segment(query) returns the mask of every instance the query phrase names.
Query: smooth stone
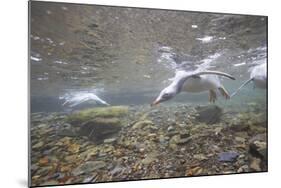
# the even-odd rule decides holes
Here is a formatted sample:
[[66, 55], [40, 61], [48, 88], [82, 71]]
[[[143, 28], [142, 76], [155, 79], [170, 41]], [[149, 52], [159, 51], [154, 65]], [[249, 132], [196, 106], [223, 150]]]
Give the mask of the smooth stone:
[[169, 126], [167, 130], [170, 131], [172, 131], [176, 129], [172, 126]]
[[189, 143], [187, 142], [191, 141], [191, 137], [187, 137], [179, 135], [175, 135], [170, 139], [169, 143], [170, 145], [177, 144], [179, 145]]
[[197, 166], [197, 167], [192, 168], [187, 171], [186, 174], [188, 176], [192, 176], [202, 174], [203, 170], [201, 167]]
[[36, 149], [41, 148], [44, 144], [45, 143], [41, 141], [36, 144], [32, 146], [32, 149]]
[[60, 179], [64, 178], [65, 175], [62, 174], [57, 172], [57, 173], [54, 174], [49, 177], [49, 178], [54, 179]]
[[237, 152], [224, 152], [219, 154], [219, 159], [217, 159], [221, 162], [234, 162], [237, 158], [239, 155]]
[[250, 148], [251, 150], [259, 155], [260, 155], [261, 158], [266, 159], [267, 157], [267, 146], [266, 142], [256, 141], [250, 144]]
[[246, 139], [241, 137], [235, 137], [235, 140], [238, 142], [244, 143]]
[[191, 138], [189, 137], [185, 138], [183, 138], [178, 140], [177, 143], [177, 144], [181, 145], [179, 144], [185, 144], [189, 142], [190, 140], [191, 142]]
[[153, 125], [153, 122], [149, 120], [141, 120], [143, 121], [139, 121], [135, 123], [132, 127], [132, 129], [141, 129], [146, 126], [149, 125]]
[[81, 128], [79, 132], [80, 135], [84, 135], [93, 140], [103, 140], [117, 133], [121, 130], [122, 126], [122, 122], [117, 118], [96, 118], [92, 120], [85, 123], [81, 125]]
[[207, 160], [208, 158], [203, 154], [196, 154], [192, 156], [194, 157], [193, 158], [201, 161], [202, 160]]
[[32, 164], [30, 168], [32, 171], [37, 171], [35, 170], [39, 169], [38, 165], [34, 164]]
[[257, 158], [253, 158], [253, 159], [250, 164], [250, 169], [256, 171], [261, 171], [261, 159]]
[[250, 139], [250, 145], [249, 150], [252, 155], [260, 158], [263, 160], [267, 160], [267, 150], [266, 135], [264, 134], [259, 134]]
[[141, 148], [140, 147], [139, 152], [144, 153], [145, 149], [146, 148]]
[[214, 124], [219, 122], [222, 115], [222, 109], [219, 107], [215, 105], [210, 105], [206, 106], [200, 106], [196, 108], [198, 116], [196, 118], [197, 121], [206, 123], [207, 124]]
[[238, 173], [247, 172], [248, 172], [249, 168], [249, 166], [248, 165], [244, 165], [240, 167], [237, 171]]
[[159, 138], [159, 142], [162, 144], [166, 142], [165, 136], [164, 135], [160, 135]]
[[105, 139], [104, 142], [105, 144], [106, 142], [106, 144], [115, 142], [117, 139], [115, 138], [107, 138], [109, 139]]
[[36, 127], [41, 128], [49, 127], [48, 126], [48, 124], [40, 124]]
[[93, 119], [100, 118], [106, 118], [104, 119], [111, 118], [119, 118], [124, 116], [128, 114], [128, 107], [126, 106], [113, 106], [109, 107], [101, 107], [88, 109], [79, 111], [68, 116], [67, 121], [74, 125], [77, 124], [79, 125], [80, 124], [84, 122], [92, 121]]

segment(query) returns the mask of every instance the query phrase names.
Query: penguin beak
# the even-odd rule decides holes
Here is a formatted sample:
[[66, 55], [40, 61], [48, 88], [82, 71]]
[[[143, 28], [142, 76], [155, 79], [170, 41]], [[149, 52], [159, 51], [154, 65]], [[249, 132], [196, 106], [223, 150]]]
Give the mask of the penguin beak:
[[154, 106], [155, 106], [161, 102], [158, 100], [156, 100], [151, 103], [151, 107]]

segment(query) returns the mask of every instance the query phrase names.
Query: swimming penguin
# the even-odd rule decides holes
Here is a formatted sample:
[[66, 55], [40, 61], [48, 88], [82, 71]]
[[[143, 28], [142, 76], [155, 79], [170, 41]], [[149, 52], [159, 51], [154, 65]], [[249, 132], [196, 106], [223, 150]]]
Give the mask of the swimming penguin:
[[209, 91], [209, 101], [211, 102], [215, 102], [217, 98], [216, 91], [214, 90], [218, 89], [223, 96], [227, 99], [231, 98], [230, 97], [228, 93], [224, 87], [221, 83], [218, 76], [222, 76], [235, 80], [235, 78], [229, 74], [217, 71], [211, 71], [205, 70], [207, 71], [198, 71], [190, 72], [182, 71], [178, 71], [175, 76], [172, 83], [167, 87], [161, 91], [159, 95], [156, 99], [151, 105], [152, 106], [165, 101], [169, 100], [175, 96], [179, 93], [183, 91], [197, 93], [195, 92]]
[[240, 89], [241, 89], [250, 82], [252, 81], [254, 84], [254, 86], [262, 89], [266, 89], [267, 87], [267, 78], [266, 63], [262, 63], [262, 64], [256, 66], [251, 70], [250, 79], [249, 79], [242, 84], [231, 96], [232, 97], [236, 95]]
[[70, 107], [74, 107], [86, 102], [90, 103], [90, 102], [101, 105], [109, 106], [111, 104], [109, 104], [105, 101], [100, 98], [96, 95], [92, 93], [78, 93], [80, 92], [73, 94], [69, 94], [63, 97], [60, 98], [65, 100], [65, 101], [62, 105], [62, 106], [66, 106], [66, 105]]

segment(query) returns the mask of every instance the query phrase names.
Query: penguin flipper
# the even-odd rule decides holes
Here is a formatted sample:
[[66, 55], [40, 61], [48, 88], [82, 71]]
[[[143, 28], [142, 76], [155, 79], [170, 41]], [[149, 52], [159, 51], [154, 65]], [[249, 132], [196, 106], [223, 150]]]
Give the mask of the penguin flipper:
[[235, 92], [231, 94], [230, 98], [234, 97], [238, 92], [240, 90], [246, 85], [253, 80], [251, 77], [250, 79], [244, 82]]

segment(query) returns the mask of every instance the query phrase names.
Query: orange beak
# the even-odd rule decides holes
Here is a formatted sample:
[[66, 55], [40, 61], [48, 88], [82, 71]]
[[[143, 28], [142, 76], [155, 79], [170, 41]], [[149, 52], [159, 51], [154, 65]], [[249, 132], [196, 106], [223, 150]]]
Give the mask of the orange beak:
[[152, 104], [151, 102], [151, 106], [154, 106], [160, 103], [160, 101], [155, 100]]

